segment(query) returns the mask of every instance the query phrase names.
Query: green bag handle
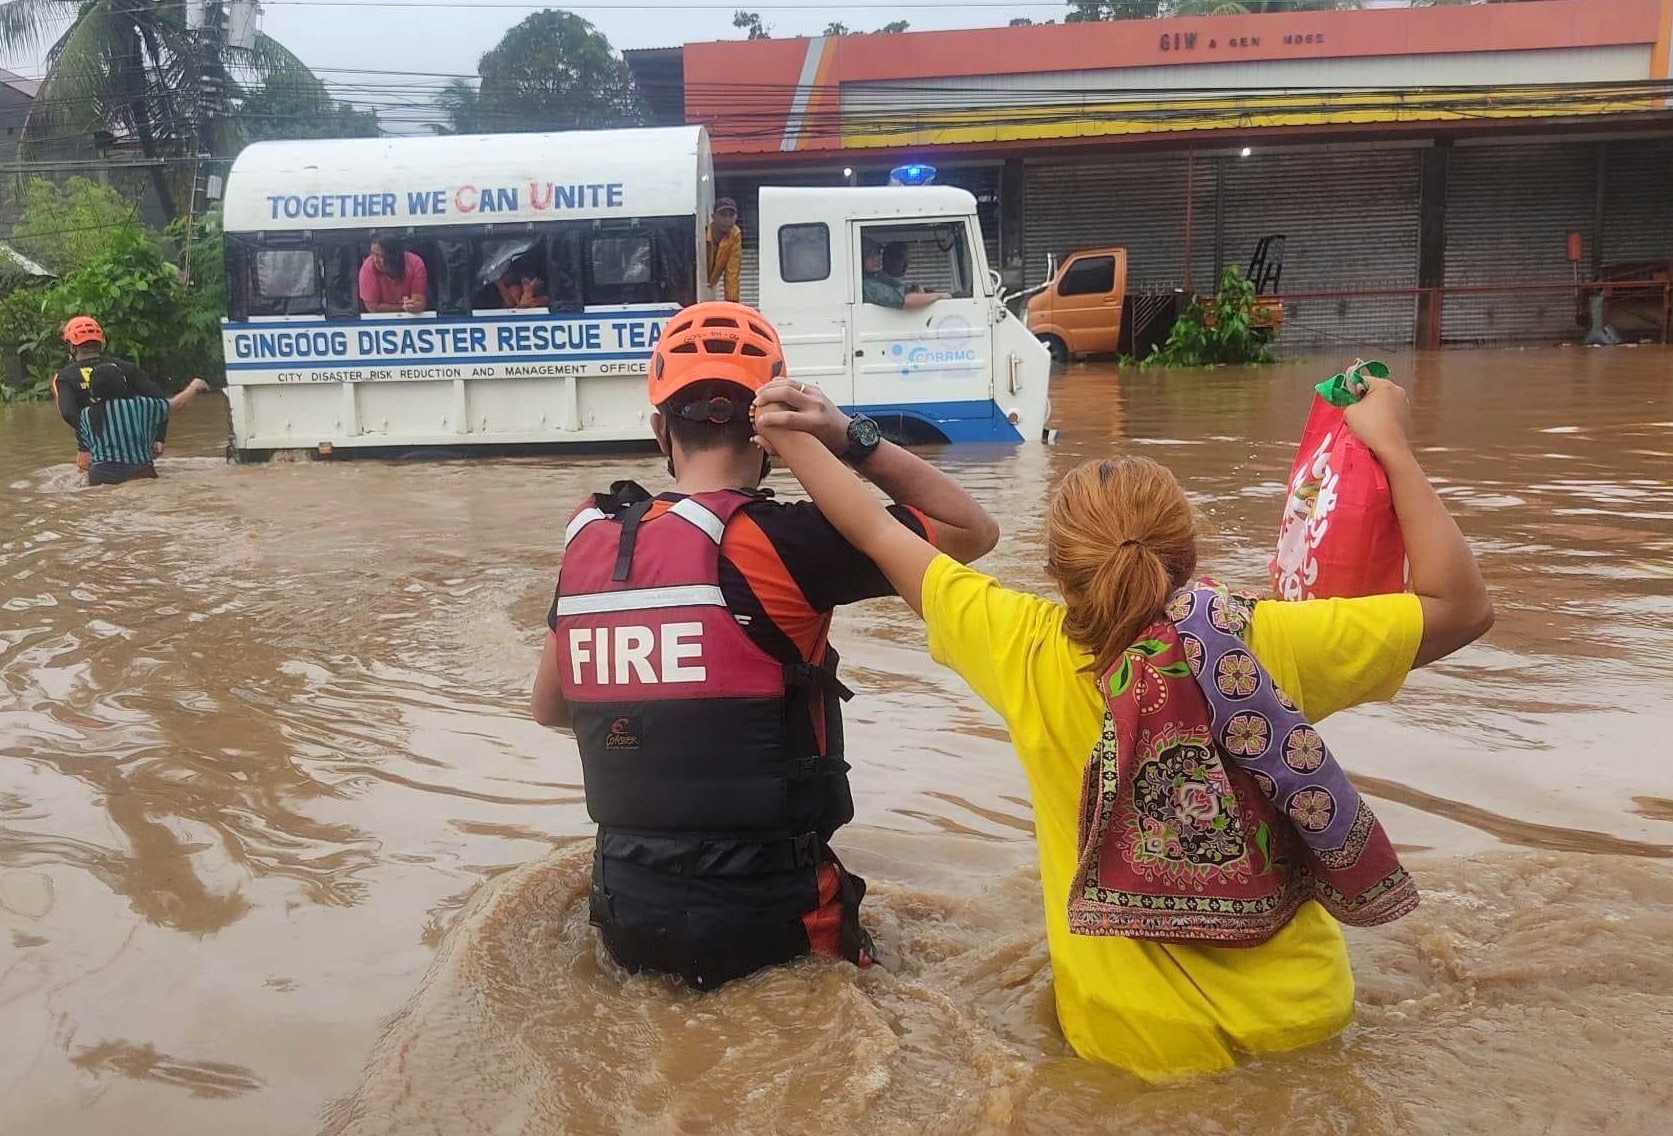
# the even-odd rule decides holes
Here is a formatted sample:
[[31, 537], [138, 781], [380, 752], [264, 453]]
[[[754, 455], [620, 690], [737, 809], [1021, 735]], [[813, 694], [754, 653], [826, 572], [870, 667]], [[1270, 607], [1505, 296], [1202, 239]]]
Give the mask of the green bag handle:
[[1366, 394], [1370, 386], [1363, 378], [1367, 375], [1381, 379], [1390, 378], [1390, 368], [1378, 360], [1357, 360], [1342, 373], [1337, 374], [1314, 387], [1318, 394], [1334, 407], [1343, 408], [1354, 405]]

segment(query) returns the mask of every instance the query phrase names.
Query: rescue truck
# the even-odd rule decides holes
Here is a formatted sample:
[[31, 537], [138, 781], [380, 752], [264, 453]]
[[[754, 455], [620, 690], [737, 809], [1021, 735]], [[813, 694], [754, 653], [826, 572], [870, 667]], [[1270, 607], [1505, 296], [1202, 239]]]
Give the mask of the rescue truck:
[[[664, 322], [683, 305], [716, 297], [705, 287], [706, 234], [716, 195], [709, 140], [701, 126], [562, 133], [267, 142], [245, 148], [228, 174], [224, 206], [229, 304], [223, 331], [234, 452], [243, 459], [299, 450], [318, 454], [555, 449], [650, 441], [644, 368]], [[974, 197], [956, 187], [911, 185], [763, 188], [757, 202], [761, 310], [781, 332], [791, 376], [820, 385], [840, 406], [872, 415], [893, 436], [914, 441], [1030, 441], [1042, 438], [1048, 407], [1049, 354], [1003, 301], [998, 274], [987, 265]], [[417, 311], [367, 312], [361, 302], [359, 276], [378, 235], [420, 258], [427, 280]], [[946, 295], [929, 306], [892, 307], [866, 300], [866, 252], [883, 245], [904, 249], [910, 286]]]

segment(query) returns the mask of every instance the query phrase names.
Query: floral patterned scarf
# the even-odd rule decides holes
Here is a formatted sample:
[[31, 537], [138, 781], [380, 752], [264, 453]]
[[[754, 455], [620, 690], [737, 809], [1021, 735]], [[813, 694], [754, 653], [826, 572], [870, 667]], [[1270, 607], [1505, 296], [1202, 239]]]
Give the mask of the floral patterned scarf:
[[1259, 945], [1281, 929], [1304, 900], [1316, 899], [1341, 922], [1365, 927], [1397, 919], [1418, 905], [1418, 893], [1383, 830], [1317, 733], [1273, 681], [1244, 642], [1255, 601], [1208, 582], [1172, 596], [1164, 619], [1152, 625], [1098, 683], [1107, 705], [1103, 733], [1086, 767], [1080, 822], [1080, 864], [1068, 903], [1073, 933], [1234, 946]]

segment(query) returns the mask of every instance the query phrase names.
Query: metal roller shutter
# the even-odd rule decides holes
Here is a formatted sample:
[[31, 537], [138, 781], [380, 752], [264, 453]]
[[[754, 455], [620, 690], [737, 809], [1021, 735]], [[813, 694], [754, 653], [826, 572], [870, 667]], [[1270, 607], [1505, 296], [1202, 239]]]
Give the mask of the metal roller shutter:
[[[1416, 287], [1419, 249], [1419, 149], [1336, 149], [1325, 151], [1258, 150], [1249, 157], [1225, 159], [1223, 253], [1226, 264], [1247, 268], [1260, 237], [1281, 234], [1288, 238], [1280, 294]], [[1286, 321], [1276, 348], [1284, 354], [1316, 351], [1350, 356], [1371, 345], [1410, 345], [1415, 337], [1416, 296], [1356, 297], [1286, 301]]]
[[1673, 260], [1673, 137], [1608, 142], [1605, 181], [1605, 208], [1602, 241], [1602, 262], [1605, 266], [1626, 261]]
[[988, 267], [999, 268], [999, 200], [1001, 169], [996, 164], [987, 166], [951, 168], [938, 171], [936, 183], [966, 189], [976, 198], [978, 218], [981, 226]]
[[[1024, 236], [1025, 282], [1030, 286], [1045, 279], [1049, 254], [1060, 258], [1081, 248], [1116, 246], [1128, 249], [1128, 286], [1131, 291], [1170, 289], [1184, 285], [1186, 156], [1182, 155], [1113, 156], [1092, 162], [1026, 164]], [[1198, 157], [1194, 178], [1193, 285], [1205, 287], [1213, 270], [1213, 226], [1215, 161]]]
[[[1218, 182], [1224, 182], [1221, 252], [1225, 264], [1246, 267], [1260, 237], [1281, 233], [1288, 238], [1281, 291], [1295, 292], [1416, 286], [1418, 249], [1418, 150], [1265, 151], [1248, 157], [1198, 157], [1194, 177], [1192, 285], [1201, 292], [1214, 287]], [[1025, 251], [1029, 283], [1044, 279], [1048, 252], [1060, 256], [1080, 248], [1119, 244], [1129, 250], [1129, 290], [1139, 292], [1181, 287], [1184, 283], [1186, 158], [1182, 155], [1154, 155], [1083, 163], [1033, 163], [1026, 168]], [[1296, 302], [1287, 306], [1287, 324], [1277, 347], [1286, 353], [1412, 342], [1416, 299], [1368, 297]]]
[[[1572, 281], [1575, 272], [1566, 252], [1566, 233], [1577, 230], [1583, 235], [1582, 271], [1589, 272], [1596, 193], [1596, 143], [1561, 142], [1532, 145], [1458, 146], [1450, 158], [1446, 223], [1446, 285], [1520, 285]], [[1575, 298], [1569, 291], [1548, 291], [1528, 293], [1494, 292], [1447, 295], [1443, 311], [1443, 339], [1448, 343], [1559, 339], [1576, 335]]]

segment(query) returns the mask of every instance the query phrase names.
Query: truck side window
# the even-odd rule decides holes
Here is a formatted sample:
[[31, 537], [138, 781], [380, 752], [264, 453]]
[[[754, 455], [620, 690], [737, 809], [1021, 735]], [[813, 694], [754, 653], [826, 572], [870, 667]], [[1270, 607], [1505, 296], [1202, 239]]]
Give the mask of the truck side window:
[[546, 242], [541, 235], [532, 233], [512, 238], [485, 238], [478, 241], [472, 305], [474, 309], [502, 309], [547, 310], [550, 305]]
[[314, 253], [309, 249], [261, 249], [254, 251], [250, 261], [252, 286], [249, 290], [248, 314], [259, 316], [315, 315], [322, 312], [323, 302]]
[[1057, 289], [1058, 296], [1103, 295], [1112, 292], [1114, 288], [1114, 259], [1111, 255], [1078, 258], [1065, 271]]
[[829, 228], [824, 222], [780, 226], [778, 233], [780, 276], [785, 283], [793, 283], [823, 281], [829, 278], [831, 263]]
[[597, 284], [607, 287], [645, 284], [650, 282], [652, 273], [652, 242], [648, 236], [634, 236], [595, 238], [592, 247], [593, 278]]
[[589, 242], [587, 252], [587, 277], [586, 298], [588, 304], [633, 304], [658, 302], [653, 281], [654, 269], [654, 244], [649, 233], [627, 232], [619, 234], [596, 235]]

